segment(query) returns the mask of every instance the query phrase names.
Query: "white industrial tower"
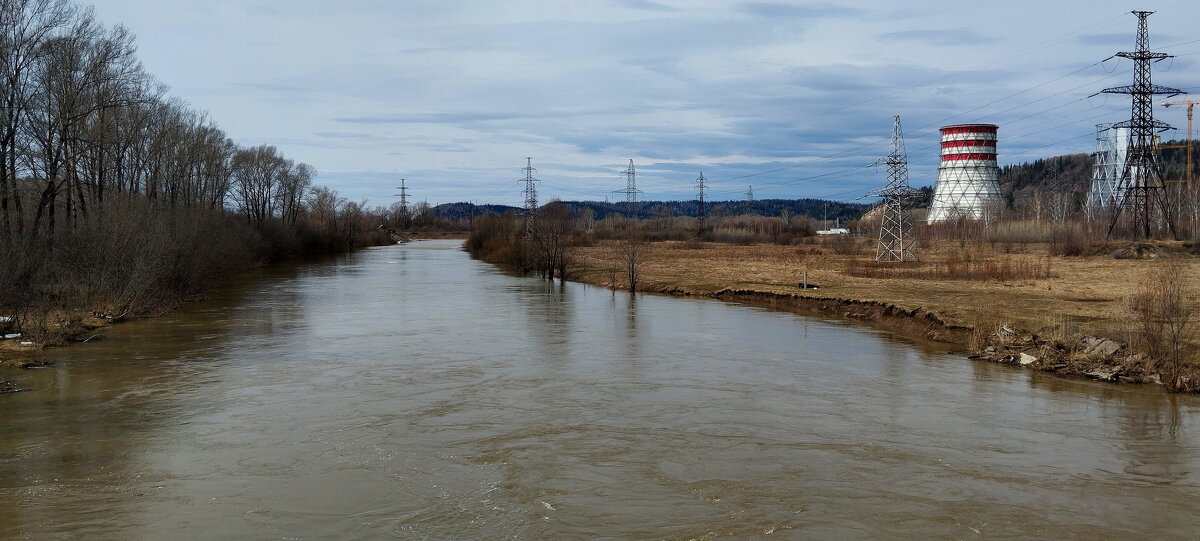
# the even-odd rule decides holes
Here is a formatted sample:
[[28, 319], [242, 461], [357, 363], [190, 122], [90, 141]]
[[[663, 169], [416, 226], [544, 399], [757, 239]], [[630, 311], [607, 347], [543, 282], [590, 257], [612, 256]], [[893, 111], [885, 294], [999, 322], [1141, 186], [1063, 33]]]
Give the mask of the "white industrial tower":
[[1094, 160], [1093, 177], [1087, 200], [1087, 210], [1092, 214], [1122, 204], [1121, 178], [1124, 168], [1129, 141], [1129, 129], [1124, 127], [1113, 127], [1112, 123], [1096, 124], [1096, 140], [1097, 144]]
[[927, 220], [928, 224], [957, 219], [986, 220], [997, 210], [1002, 200], [998, 179], [999, 173], [996, 158], [997, 132], [998, 126], [991, 124], [962, 124], [941, 127], [941, 159], [937, 181]]

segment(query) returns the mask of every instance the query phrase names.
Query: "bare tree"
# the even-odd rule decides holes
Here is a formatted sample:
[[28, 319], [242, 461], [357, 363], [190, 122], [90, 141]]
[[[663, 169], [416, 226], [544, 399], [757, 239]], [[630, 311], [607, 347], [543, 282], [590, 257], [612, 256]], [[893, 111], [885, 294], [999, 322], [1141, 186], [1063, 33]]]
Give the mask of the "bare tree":
[[636, 291], [637, 287], [640, 269], [643, 263], [648, 246], [648, 242], [644, 233], [639, 225], [632, 220], [623, 225], [622, 231], [616, 247], [619, 258], [623, 265], [630, 292]]
[[566, 279], [566, 269], [569, 259], [569, 255], [571, 236], [575, 228], [575, 224], [569, 213], [569, 209], [560, 201], [555, 200], [539, 209], [537, 217], [534, 221], [533, 236], [533, 242], [537, 250], [539, 267], [546, 278], [553, 279], [556, 271], [561, 279]]
[[1195, 317], [1195, 307], [1191, 305], [1185, 265], [1175, 260], [1169, 260], [1147, 275], [1130, 301], [1130, 306], [1138, 331], [1136, 338], [1142, 350], [1160, 363], [1164, 370], [1164, 383], [1170, 391], [1180, 391], [1200, 383], [1195, 381], [1184, 381], [1185, 364], [1189, 351], [1187, 339]]
[[35, 67], [49, 51], [44, 44], [66, 30], [79, 9], [65, 0], [36, 0], [32, 1], [0, 1], [0, 105], [4, 113], [0, 118], [0, 226], [6, 234], [15, 226], [19, 232], [23, 227], [23, 209], [19, 179], [28, 172], [27, 163], [23, 160], [22, 133], [36, 88]]

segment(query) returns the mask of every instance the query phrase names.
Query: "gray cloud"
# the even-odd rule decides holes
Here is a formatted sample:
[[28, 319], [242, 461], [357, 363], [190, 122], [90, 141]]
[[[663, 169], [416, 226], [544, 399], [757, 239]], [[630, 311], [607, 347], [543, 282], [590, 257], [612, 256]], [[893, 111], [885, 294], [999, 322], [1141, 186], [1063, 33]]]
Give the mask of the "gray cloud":
[[353, 132], [314, 132], [313, 135], [324, 138], [353, 140], [356, 141], [384, 141], [389, 139], [387, 138], [367, 133]]
[[[389, 204], [395, 181], [404, 176], [430, 202], [469, 200], [511, 203], [520, 201], [519, 171], [525, 156], [533, 156], [544, 182], [542, 197], [601, 199], [622, 184], [616, 173], [630, 157], [637, 161], [648, 197], [689, 197], [698, 171], [734, 198], [751, 182], [763, 197], [816, 197], [879, 184], [881, 176], [862, 166], [886, 153], [892, 115], [900, 114], [905, 125], [913, 183], [926, 184], [937, 174], [937, 127], [942, 123], [985, 119], [1001, 124], [1001, 155], [1030, 160], [1063, 150], [1088, 152], [1093, 118], [1119, 120], [1129, 114], [1127, 99], [1082, 100], [1101, 87], [1128, 84], [1127, 76], [1110, 77], [1111, 63], [1056, 80], [1132, 44], [1136, 20], [1115, 7], [1082, 13], [1078, 3], [634, 2], [317, 3], [257, 2], [96, 3], [97, 15], [107, 23], [125, 23], [138, 37], [141, 60], [183, 99], [206, 111], [241, 144], [277, 144], [289, 157], [317, 166], [324, 182], [351, 198]], [[1162, 8], [1151, 20], [1152, 44], [1186, 42], [1200, 7], [1185, 3]], [[1155, 83], [1186, 87], [1195, 56], [1155, 65]], [[963, 31], [963, 21], [986, 19], [986, 31]], [[1039, 48], [1030, 46], [1083, 29], [1094, 33], [1065, 38]], [[1168, 51], [1187, 55], [1200, 47], [1183, 44]], [[805, 165], [738, 179], [798, 162]]]
[[895, 41], [919, 43], [936, 46], [952, 47], [956, 46], [986, 44], [999, 42], [1000, 38], [985, 36], [976, 31], [964, 30], [928, 29], [930, 30], [908, 30], [881, 34], [880, 39], [884, 41]]
[[623, 6], [634, 9], [670, 13], [679, 11], [677, 8], [660, 3], [646, 0], [623, 0], [619, 3]]
[[860, 10], [844, 5], [811, 2], [797, 3], [749, 2], [737, 2], [736, 9], [741, 13], [761, 17], [775, 18], [779, 17], [794, 18], [844, 17], [860, 14]]

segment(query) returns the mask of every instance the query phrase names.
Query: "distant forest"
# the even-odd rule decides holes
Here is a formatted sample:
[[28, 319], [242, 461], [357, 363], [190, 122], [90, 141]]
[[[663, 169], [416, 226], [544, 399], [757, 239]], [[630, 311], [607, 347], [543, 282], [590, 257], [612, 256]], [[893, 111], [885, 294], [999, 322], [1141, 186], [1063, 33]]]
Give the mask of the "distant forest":
[[[1004, 166], [1000, 171], [1001, 189], [1009, 208], [1016, 207], [1019, 203], [1040, 193], [1063, 192], [1073, 193], [1081, 205], [1090, 187], [1094, 161], [1091, 154], [1078, 153], [1041, 159], [1021, 164]], [[785, 210], [796, 216], [806, 215], [817, 220], [839, 220], [843, 223], [860, 217], [875, 205], [867, 203], [853, 203], [807, 198], [803, 199], [766, 199], [751, 201], [714, 201], [706, 204], [710, 216], [727, 216], [749, 214], [764, 216], [779, 216]], [[679, 201], [598, 202], [592, 201], [564, 201], [573, 216], [585, 208], [592, 210], [594, 219], [603, 219], [612, 213], [646, 219], [669, 215], [695, 217], [700, 214], [697, 200]], [[502, 205], [480, 205], [459, 202], [439, 205], [430, 209], [435, 217], [455, 220], [522, 210], [517, 207]], [[1186, 150], [1181, 148], [1166, 148], [1161, 153], [1165, 179], [1184, 179], [1186, 170]], [[932, 198], [934, 186], [923, 186], [914, 201], [916, 208], [927, 208]], [[1192, 157], [1196, 166], [1200, 170], [1200, 144]], [[1182, 145], [1186, 141], [1167, 141], [1163, 145]]]
[[[1002, 167], [1000, 173], [1001, 189], [1010, 207], [1014, 206], [1014, 202], [1033, 196], [1037, 192], [1051, 192], [1064, 191], [1077, 194], [1078, 198], [1082, 200], [1088, 192], [1093, 174], [1094, 158], [1091, 154], [1078, 153], [1041, 159], [1026, 163]], [[1160, 154], [1165, 180], [1183, 180], [1186, 175], [1186, 148], [1163, 148]], [[1194, 167], [1200, 164], [1200, 144], [1193, 151]], [[1163, 146], [1185, 145], [1186, 141], [1172, 141], [1163, 142]]]
[[[872, 205], [815, 199], [764, 199], [751, 201], [716, 201], [706, 203], [708, 216], [728, 216], [746, 214], [755, 214], [763, 216], [778, 216], [786, 210], [795, 216], [806, 215], [818, 220], [825, 219], [847, 221], [862, 215]], [[584, 209], [590, 209], [595, 219], [603, 219], [612, 213], [642, 219], [669, 216], [699, 216], [700, 210], [697, 200], [681, 201], [640, 201], [632, 203], [622, 202], [563, 201], [574, 216]], [[431, 210], [438, 218], [459, 219], [522, 210], [516, 207], [501, 205], [476, 205], [469, 203], [449, 203], [436, 206]]]

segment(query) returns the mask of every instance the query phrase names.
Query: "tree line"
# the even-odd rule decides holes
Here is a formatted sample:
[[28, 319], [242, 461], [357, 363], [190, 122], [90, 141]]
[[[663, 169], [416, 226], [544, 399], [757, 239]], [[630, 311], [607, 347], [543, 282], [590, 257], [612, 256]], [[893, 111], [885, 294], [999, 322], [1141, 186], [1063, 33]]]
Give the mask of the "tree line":
[[208, 115], [169, 95], [166, 87], [145, 70], [137, 57], [134, 36], [122, 26], [108, 26], [97, 20], [91, 8], [61, 0], [6, 0], [0, 3], [0, 315], [8, 326], [32, 335], [62, 326], [45, 322], [78, 308], [117, 317], [142, 314], [201, 289], [213, 281], [259, 261], [344, 250], [389, 241], [379, 227], [396, 209], [368, 209], [314, 183], [315, 168], [282, 155], [275, 146], [240, 147]]

